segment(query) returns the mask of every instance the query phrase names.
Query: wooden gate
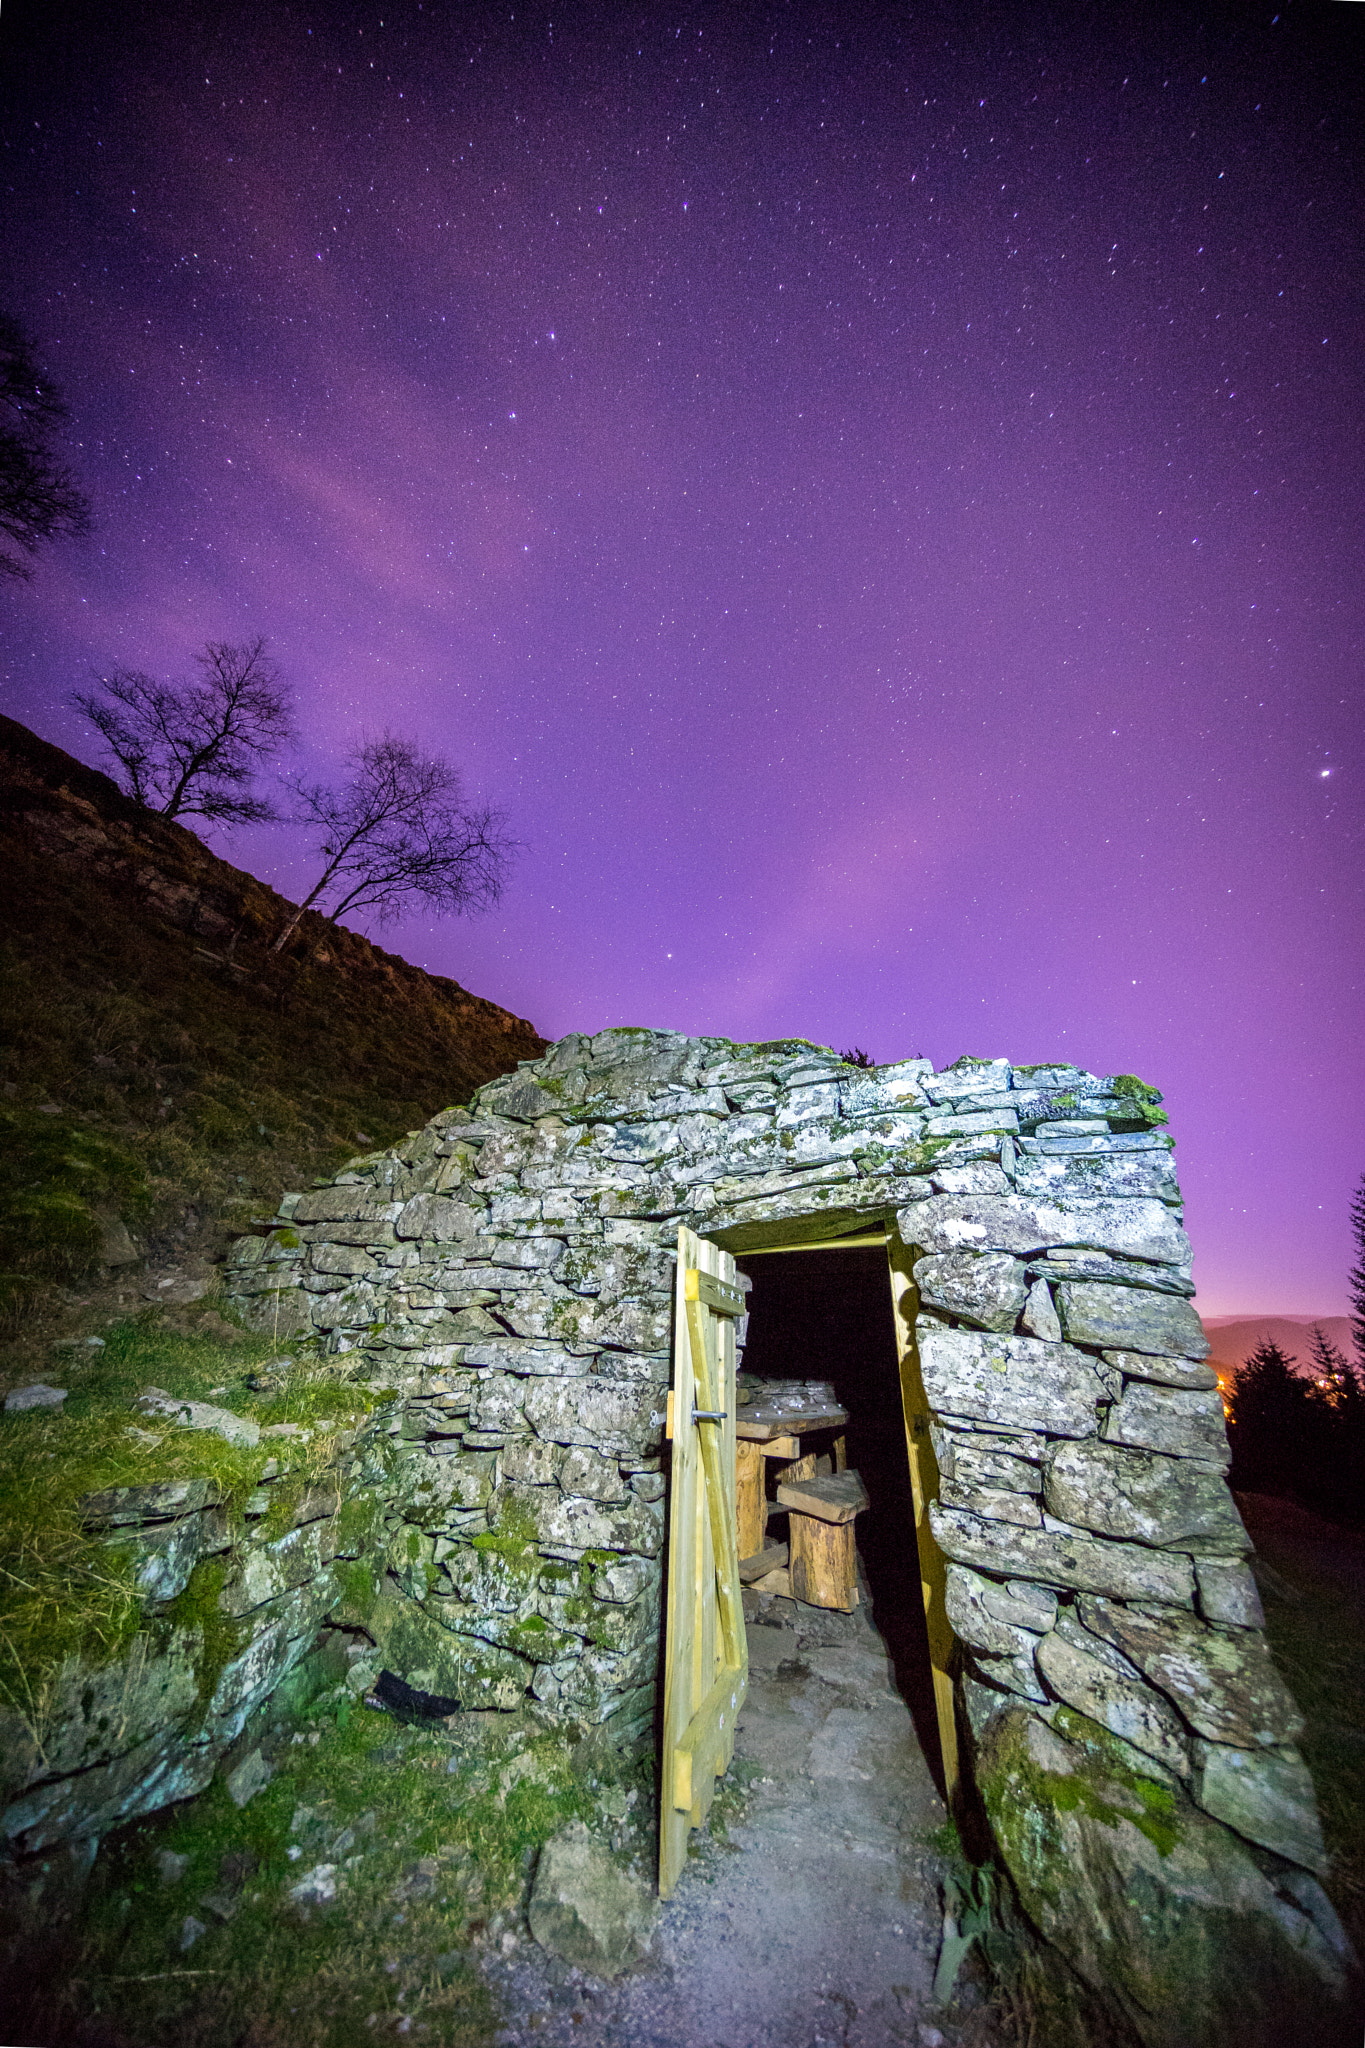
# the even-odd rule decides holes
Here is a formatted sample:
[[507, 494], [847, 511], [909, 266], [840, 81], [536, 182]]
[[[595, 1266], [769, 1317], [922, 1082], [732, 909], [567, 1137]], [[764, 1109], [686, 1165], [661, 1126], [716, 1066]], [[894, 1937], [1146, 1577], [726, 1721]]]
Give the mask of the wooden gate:
[[946, 1792], [950, 1808], [955, 1800], [959, 1771], [952, 1666], [955, 1638], [945, 1607], [946, 1565], [929, 1525], [928, 1506], [939, 1494], [939, 1474], [929, 1429], [929, 1406], [923, 1385], [914, 1330], [919, 1297], [912, 1271], [915, 1253], [892, 1231], [887, 1240], [908, 1458], [913, 1498], [917, 1549]]
[[660, 1784], [660, 1896], [669, 1897], [685, 1862], [689, 1832], [705, 1822], [717, 1778], [731, 1762], [736, 1720], [747, 1690], [748, 1660], [736, 1546], [735, 1479], [735, 1319], [744, 1306], [733, 1257], [681, 1225], [678, 1238], [673, 1384], [668, 1400], [667, 1433], [672, 1442], [665, 1635], [665, 1679]]

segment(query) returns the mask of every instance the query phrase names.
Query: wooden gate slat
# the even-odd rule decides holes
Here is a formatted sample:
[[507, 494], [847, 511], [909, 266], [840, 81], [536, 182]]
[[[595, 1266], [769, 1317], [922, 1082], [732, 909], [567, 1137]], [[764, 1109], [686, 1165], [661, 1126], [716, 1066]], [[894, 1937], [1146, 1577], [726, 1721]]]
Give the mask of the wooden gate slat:
[[[735, 1377], [734, 1318], [742, 1301], [732, 1256], [679, 1226], [673, 1361], [663, 1732], [660, 1778], [660, 1894], [669, 1896], [685, 1863], [689, 1831], [706, 1820], [717, 1778], [727, 1768], [733, 1753], [735, 1723], [747, 1689], [748, 1662], [735, 1536]], [[722, 1419], [694, 1420], [696, 1410]]]

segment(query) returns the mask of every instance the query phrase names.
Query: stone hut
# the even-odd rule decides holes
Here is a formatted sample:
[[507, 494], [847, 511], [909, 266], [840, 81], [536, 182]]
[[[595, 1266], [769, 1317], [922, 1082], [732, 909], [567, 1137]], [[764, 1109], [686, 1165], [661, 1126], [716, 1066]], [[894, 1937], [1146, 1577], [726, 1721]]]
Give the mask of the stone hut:
[[[284, 1199], [275, 1229], [234, 1248], [230, 1291], [257, 1324], [319, 1336], [353, 1376], [396, 1393], [377, 1535], [388, 1569], [365, 1625], [381, 1662], [421, 1689], [474, 1706], [537, 1701], [540, 1714], [618, 1742], [647, 1737], [655, 1717], [668, 1462], [663, 1438], [679, 1223], [756, 1266], [765, 1249], [886, 1238], [912, 1379], [921, 1388], [938, 1497], [928, 1504], [926, 1595], [953, 1650], [957, 1715], [980, 1802], [1028, 1915], [1143, 2042], [1190, 2040], [1186, 2019], [1150, 2017], [1192, 1970], [1253, 2040], [1279, 2038], [1246, 2021], [1293, 1985], [1314, 2010], [1342, 1995], [1347, 1950], [1318, 1879], [1326, 1861], [1295, 1708], [1268, 1655], [1246, 1534], [1229, 1490], [1223, 1409], [1192, 1300], [1191, 1253], [1160, 1095], [1134, 1077], [966, 1057], [940, 1073], [924, 1058], [863, 1070], [804, 1040], [747, 1045], [638, 1029], [570, 1036], [386, 1152], [355, 1159], [330, 1183]], [[916, 1581], [915, 1528], [905, 1528], [905, 1572]]]

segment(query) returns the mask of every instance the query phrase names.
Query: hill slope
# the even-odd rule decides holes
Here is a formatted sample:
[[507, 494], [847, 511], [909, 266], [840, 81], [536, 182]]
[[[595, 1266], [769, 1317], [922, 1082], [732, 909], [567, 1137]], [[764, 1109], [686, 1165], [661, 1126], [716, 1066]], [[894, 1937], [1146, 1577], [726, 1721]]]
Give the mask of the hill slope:
[[383, 1144], [544, 1047], [531, 1024], [309, 912], [281, 957], [268, 950], [294, 906], [254, 878], [218, 858], [192, 832], [132, 805], [113, 781], [0, 716], [0, 853], [10, 882], [0, 953], [0, 1247], [13, 1325], [43, 1291], [145, 1255], [206, 1257], [289, 1187], [331, 1170], [359, 1145]]

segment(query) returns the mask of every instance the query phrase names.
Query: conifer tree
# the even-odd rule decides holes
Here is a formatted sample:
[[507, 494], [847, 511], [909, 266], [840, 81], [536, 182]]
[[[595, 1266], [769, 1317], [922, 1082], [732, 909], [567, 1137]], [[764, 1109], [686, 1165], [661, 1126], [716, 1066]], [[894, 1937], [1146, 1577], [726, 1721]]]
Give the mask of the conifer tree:
[[1313, 1423], [1313, 1389], [1278, 1344], [1264, 1338], [1245, 1361], [1234, 1383], [1229, 1432], [1235, 1459], [1234, 1484], [1292, 1495], [1302, 1472]]
[[1352, 1203], [1350, 1215], [1356, 1254], [1356, 1263], [1350, 1274], [1348, 1284], [1352, 1307], [1352, 1330], [1359, 1369], [1365, 1373], [1365, 1176], [1363, 1174]]

